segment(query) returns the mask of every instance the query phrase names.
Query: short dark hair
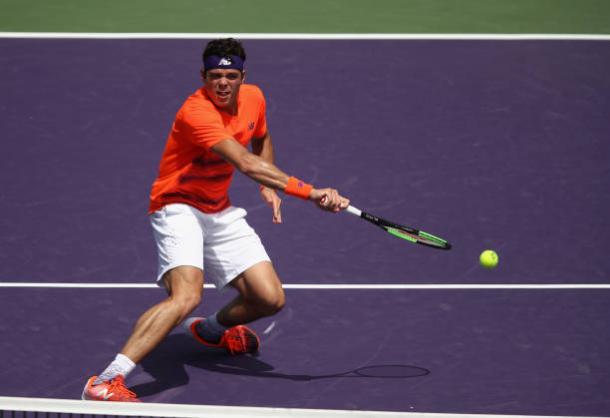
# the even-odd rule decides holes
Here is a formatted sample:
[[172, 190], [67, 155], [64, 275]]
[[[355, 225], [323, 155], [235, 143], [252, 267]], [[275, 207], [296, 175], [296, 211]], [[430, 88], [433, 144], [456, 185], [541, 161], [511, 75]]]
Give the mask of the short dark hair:
[[203, 61], [208, 57], [213, 55], [221, 57], [229, 56], [233, 55], [238, 56], [245, 62], [246, 58], [246, 54], [241, 42], [233, 38], [226, 38], [224, 39], [218, 39], [210, 41], [206, 46], [202, 56]]

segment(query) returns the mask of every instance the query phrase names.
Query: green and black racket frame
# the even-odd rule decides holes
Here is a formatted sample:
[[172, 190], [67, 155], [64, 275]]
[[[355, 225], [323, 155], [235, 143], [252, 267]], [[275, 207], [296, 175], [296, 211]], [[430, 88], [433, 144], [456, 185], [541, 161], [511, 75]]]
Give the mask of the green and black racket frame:
[[387, 220], [363, 211], [351, 205], [346, 208], [347, 212], [371, 223], [379, 227], [394, 236], [412, 243], [423, 245], [429, 247], [443, 250], [447, 250], [451, 249], [451, 244], [443, 239], [423, 231], [392, 222]]

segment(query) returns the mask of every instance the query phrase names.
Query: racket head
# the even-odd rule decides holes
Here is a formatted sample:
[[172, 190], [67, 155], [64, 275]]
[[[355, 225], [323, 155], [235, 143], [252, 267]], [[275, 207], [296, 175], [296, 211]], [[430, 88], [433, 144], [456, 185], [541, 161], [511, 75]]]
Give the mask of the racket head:
[[361, 217], [371, 222], [385, 230], [385, 231], [398, 238], [414, 243], [438, 249], [447, 250], [451, 249], [451, 244], [442, 238], [420, 230], [392, 222], [387, 220], [365, 212], [362, 212]]
[[393, 225], [379, 225], [385, 230], [392, 235], [410, 242], [434, 248], [446, 250], [451, 249], [451, 244], [446, 240], [423, 231], [417, 230], [400, 225], [395, 224]]

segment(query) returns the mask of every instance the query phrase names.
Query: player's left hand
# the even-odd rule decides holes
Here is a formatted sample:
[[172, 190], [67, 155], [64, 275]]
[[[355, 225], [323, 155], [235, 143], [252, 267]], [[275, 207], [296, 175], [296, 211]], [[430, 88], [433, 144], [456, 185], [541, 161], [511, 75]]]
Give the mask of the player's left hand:
[[281, 199], [273, 189], [267, 187], [261, 186], [260, 191], [262, 199], [272, 208], [273, 214], [273, 223], [277, 224], [282, 223], [281, 212]]

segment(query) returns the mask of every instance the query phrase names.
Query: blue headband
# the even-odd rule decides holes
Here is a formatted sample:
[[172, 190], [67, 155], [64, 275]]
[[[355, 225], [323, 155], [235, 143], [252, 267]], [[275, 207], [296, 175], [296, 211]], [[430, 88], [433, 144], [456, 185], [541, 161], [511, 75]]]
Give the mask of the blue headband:
[[219, 69], [235, 69], [243, 71], [244, 62], [239, 56], [233, 55], [221, 57], [219, 56], [213, 55], [209, 56], [203, 60], [205, 70]]

